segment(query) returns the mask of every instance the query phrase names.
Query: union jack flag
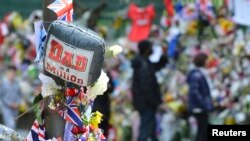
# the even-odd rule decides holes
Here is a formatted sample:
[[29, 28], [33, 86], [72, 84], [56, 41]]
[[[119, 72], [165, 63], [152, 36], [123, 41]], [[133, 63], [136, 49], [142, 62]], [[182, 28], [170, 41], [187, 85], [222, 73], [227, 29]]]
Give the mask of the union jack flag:
[[73, 101], [72, 98], [68, 98], [67, 101], [67, 106], [68, 106], [66, 110], [59, 110], [58, 112], [61, 117], [62, 117], [66, 120], [80, 127], [83, 127], [83, 124], [81, 119], [79, 110], [77, 106], [76, 102]]
[[45, 141], [46, 138], [45, 133], [44, 118], [43, 120], [43, 125], [40, 125], [38, 121], [36, 119], [34, 122], [28, 135], [25, 141]]
[[63, 20], [69, 22], [73, 21], [73, 0], [55, 0], [53, 3], [48, 6], [48, 8], [55, 12], [57, 16], [58, 20]]

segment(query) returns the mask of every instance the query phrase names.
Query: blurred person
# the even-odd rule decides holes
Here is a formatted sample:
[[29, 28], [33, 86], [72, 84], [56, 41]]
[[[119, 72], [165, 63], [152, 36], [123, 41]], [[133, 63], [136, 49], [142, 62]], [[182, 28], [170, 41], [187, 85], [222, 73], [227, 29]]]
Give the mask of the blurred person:
[[133, 105], [135, 109], [139, 112], [140, 118], [140, 123], [138, 141], [146, 141], [149, 137], [153, 141], [157, 141], [157, 138], [155, 133], [156, 129], [156, 120], [155, 116], [157, 109], [162, 102], [160, 90], [157, 81], [155, 74], [155, 72], [165, 66], [166, 62], [166, 57], [162, 56], [158, 63], [153, 64], [149, 61], [149, 57], [152, 53], [152, 44], [151, 42], [147, 40], [142, 40], [144, 41], [139, 42], [138, 46], [139, 50], [139, 54], [132, 60], [132, 66], [134, 70], [133, 75], [132, 85], [133, 101]]
[[195, 67], [194, 69], [190, 71], [187, 77], [187, 82], [189, 86], [188, 99], [188, 109], [191, 114], [195, 117], [198, 125], [197, 135], [196, 136], [196, 140], [194, 141], [206, 141], [207, 139], [207, 133], [208, 117], [208, 113], [213, 110], [213, 104], [211, 96], [211, 81], [204, 67], [205, 67], [207, 60], [207, 55], [203, 53], [200, 53], [195, 56], [193, 63], [194, 62]]
[[5, 66], [3, 58], [4, 59], [0, 54], [0, 81], [2, 79], [4, 70], [5, 70]]
[[3, 78], [2, 83], [0, 83], [0, 97], [2, 105], [1, 108], [2, 112], [3, 120], [4, 125], [13, 129], [17, 128], [16, 127], [16, 122], [17, 124], [15, 117], [17, 117], [18, 113], [18, 109], [21, 99], [21, 95], [19, 85], [17, 81], [16, 80], [16, 67], [12, 66], [8, 66], [6, 73], [6, 77]]

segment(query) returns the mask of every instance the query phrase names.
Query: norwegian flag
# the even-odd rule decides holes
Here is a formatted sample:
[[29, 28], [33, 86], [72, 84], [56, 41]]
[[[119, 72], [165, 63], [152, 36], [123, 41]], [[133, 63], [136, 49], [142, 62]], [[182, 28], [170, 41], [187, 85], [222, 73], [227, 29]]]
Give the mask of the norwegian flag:
[[59, 20], [63, 20], [68, 22], [72, 22], [73, 20], [73, 0], [55, 0], [53, 3], [48, 6], [48, 8], [55, 12], [57, 16], [57, 17]]
[[213, 18], [214, 16], [215, 18], [215, 15], [213, 11], [213, 5], [211, 0], [196, 0], [197, 7], [199, 11], [203, 12], [208, 18], [209, 19]]
[[44, 118], [43, 120], [43, 125], [40, 125], [38, 121], [36, 119], [34, 122], [28, 135], [25, 141], [45, 141], [46, 138], [45, 133]]
[[59, 115], [65, 119], [66, 120], [80, 127], [83, 127], [83, 125], [80, 115], [80, 113], [77, 106], [76, 102], [73, 101], [72, 98], [68, 98], [67, 100], [67, 104], [68, 106], [66, 110], [60, 110], [58, 111]]

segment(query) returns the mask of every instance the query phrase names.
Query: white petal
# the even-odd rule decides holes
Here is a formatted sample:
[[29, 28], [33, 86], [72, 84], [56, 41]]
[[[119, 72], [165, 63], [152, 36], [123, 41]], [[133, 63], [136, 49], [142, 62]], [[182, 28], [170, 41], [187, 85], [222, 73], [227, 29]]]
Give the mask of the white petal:
[[111, 46], [109, 49], [109, 51], [111, 51], [114, 57], [115, 57], [123, 51], [122, 47], [118, 45], [113, 45], [115, 46]]
[[89, 97], [91, 97], [89, 98], [93, 100], [95, 99], [97, 95], [102, 95], [107, 89], [107, 85], [109, 81], [109, 79], [106, 73], [102, 70], [101, 74], [97, 81], [94, 85], [95, 86], [89, 87], [88, 88], [88, 92], [87, 92]]

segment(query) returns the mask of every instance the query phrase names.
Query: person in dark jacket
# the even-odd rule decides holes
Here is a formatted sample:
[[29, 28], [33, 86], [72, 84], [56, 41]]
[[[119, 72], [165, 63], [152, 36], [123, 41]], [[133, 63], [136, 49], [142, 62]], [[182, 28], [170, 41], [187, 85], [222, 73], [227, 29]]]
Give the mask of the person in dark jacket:
[[149, 137], [153, 141], [154, 141], [158, 140], [155, 134], [156, 124], [155, 114], [158, 107], [162, 102], [161, 97], [159, 86], [154, 72], [165, 66], [166, 61], [166, 57], [161, 57], [161, 58], [159, 62], [160, 63], [154, 64], [149, 61], [149, 57], [152, 52], [152, 44], [149, 40], [145, 40], [140, 42], [139, 42], [138, 46], [139, 50], [139, 54], [132, 60], [132, 66], [134, 70], [133, 75], [132, 85], [133, 101], [133, 105], [135, 109], [139, 112], [140, 116], [140, 125], [138, 141], [146, 141]]
[[196, 118], [198, 126], [197, 136], [195, 141], [206, 141], [207, 139], [207, 133], [208, 117], [208, 113], [213, 110], [213, 104], [211, 96], [211, 81], [204, 67], [206, 65], [207, 55], [203, 53], [199, 53], [201, 54], [196, 55], [194, 59], [195, 69], [191, 70], [188, 75], [187, 80], [189, 86], [189, 90], [188, 97], [189, 98], [188, 103], [188, 108], [190, 113]]

